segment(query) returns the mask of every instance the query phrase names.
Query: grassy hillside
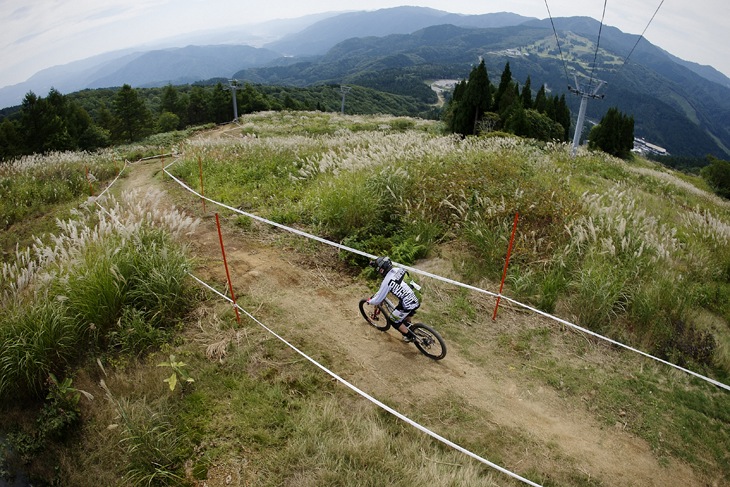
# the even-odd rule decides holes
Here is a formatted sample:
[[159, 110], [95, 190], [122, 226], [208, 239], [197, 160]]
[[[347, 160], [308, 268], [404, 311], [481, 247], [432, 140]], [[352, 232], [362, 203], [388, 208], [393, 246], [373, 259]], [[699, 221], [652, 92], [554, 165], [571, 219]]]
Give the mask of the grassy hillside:
[[[521, 485], [517, 482], [429, 438], [351, 393], [246, 317], [238, 324], [230, 306], [185, 276], [187, 268], [222, 291], [226, 286], [212, 213], [219, 210], [238, 303], [293, 344], [341, 376], [450, 440], [541, 485], [725, 485], [730, 475], [730, 394], [722, 389], [507, 304], [492, 322], [494, 299], [423, 278], [424, 306], [417, 317], [441, 330], [450, 354], [436, 365], [388, 335], [367, 328], [355, 305], [377, 285], [361, 260], [220, 209], [202, 211], [200, 201], [160, 174], [161, 161], [135, 164], [112, 189], [113, 200], [99, 200], [111, 215], [94, 206], [58, 226], [55, 237], [38, 240], [35, 250], [4, 256], [2, 291], [6, 312], [0, 319], [0, 393], [3, 405], [0, 426], [34, 475], [66, 485], [183, 485], [423, 485]], [[239, 124], [164, 145], [130, 149], [128, 154], [175, 152], [171, 172], [198, 190], [202, 168], [205, 195], [226, 204], [376, 254], [496, 292], [514, 216], [519, 213], [518, 231], [504, 294], [728, 384], [730, 380], [730, 205], [709, 193], [701, 182], [639, 159], [629, 162], [583, 152], [572, 158], [568, 147], [499, 136], [466, 140], [442, 135], [439, 123], [402, 117], [269, 112], [244, 116]], [[21, 180], [43, 187], [53, 181], [30, 167], [1, 175], [4, 189]], [[41, 214], [54, 215], [57, 203], [50, 201]], [[47, 337], [55, 337], [65, 348], [48, 347]], [[165, 209], [173, 200], [183, 212]]]

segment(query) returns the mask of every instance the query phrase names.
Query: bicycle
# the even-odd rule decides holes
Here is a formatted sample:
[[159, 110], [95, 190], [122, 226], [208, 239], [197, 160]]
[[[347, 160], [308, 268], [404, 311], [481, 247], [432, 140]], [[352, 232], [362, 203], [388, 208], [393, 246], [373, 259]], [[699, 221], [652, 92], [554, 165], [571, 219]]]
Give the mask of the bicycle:
[[[447, 350], [445, 342], [437, 331], [428, 325], [421, 323], [410, 323], [409, 328], [416, 337], [413, 342], [421, 353], [433, 360], [440, 360], [444, 358]], [[369, 324], [380, 331], [386, 331], [392, 326], [397, 327], [391, 318], [392, 311], [395, 309], [395, 304], [387, 298], [380, 305], [376, 306], [369, 304], [367, 299], [360, 300], [359, 304], [359, 308], [362, 315]]]

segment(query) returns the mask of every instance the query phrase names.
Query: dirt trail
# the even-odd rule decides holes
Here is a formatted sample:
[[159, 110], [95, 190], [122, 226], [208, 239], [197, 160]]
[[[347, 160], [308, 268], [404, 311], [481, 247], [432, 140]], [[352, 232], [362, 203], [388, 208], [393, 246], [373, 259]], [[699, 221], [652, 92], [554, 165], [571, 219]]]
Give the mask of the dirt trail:
[[[434, 398], [452, 396], [466, 402], [475, 413], [485, 415], [497, 426], [517, 429], [534, 444], [541, 445], [538, 452], [525, 448], [524, 458], [514, 458], [504, 467], [520, 470], [520, 464], [534, 466], [535, 471], [543, 471], [562, 457], [575, 471], [604, 485], [636, 486], [702, 485], [689, 467], [674, 460], [667, 466], [661, 466], [646, 442], [618, 428], [609, 428], [588, 414], [583, 407], [561, 397], [551, 388], [525, 386], [518, 382], [520, 375], [512, 373], [495, 359], [488, 366], [476, 365], [462, 356], [458, 347], [448, 341], [448, 328], [440, 328], [450, 348], [447, 357], [439, 362], [433, 362], [419, 354], [414, 346], [403, 344], [395, 332], [381, 333], [365, 325], [357, 310], [357, 300], [368, 295], [368, 289], [344, 276], [332, 275], [332, 271], [303, 261], [296, 253], [240, 236], [231, 228], [226, 238], [226, 250], [236, 293], [267, 304], [274, 304], [296, 323], [309, 325], [305, 330], [300, 325], [295, 332], [300, 336], [306, 333], [308, 348], [321, 344], [332, 353], [348, 358], [343, 370], [334, 371], [363, 390], [382, 400], [393, 399], [416, 402], [426, 394]], [[221, 264], [217, 231], [209, 212], [190, 241], [200, 265], [195, 274], [223, 289], [226, 276]], [[159, 177], [160, 160], [133, 164], [130, 176], [121, 183], [126, 188], [154, 187], [167, 189], [182, 201], [187, 197]], [[504, 310], [499, 312], [502, 326], [517, 326], [525, 321], [542, 319]], [[291, 323], [266, 323], [286, 338]], [[427, 425], [448, 439], [449, 431], [436, 425]], [[400, 377], [392, 375], [393, 370], [403, 371]]]

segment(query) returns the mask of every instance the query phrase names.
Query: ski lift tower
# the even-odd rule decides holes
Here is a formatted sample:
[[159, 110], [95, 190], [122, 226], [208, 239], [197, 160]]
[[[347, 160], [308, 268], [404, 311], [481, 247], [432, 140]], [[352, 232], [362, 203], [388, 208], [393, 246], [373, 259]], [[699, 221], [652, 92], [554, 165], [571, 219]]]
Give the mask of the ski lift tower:
[[[583, 129], [588, 99], [602, 99], [606, 96], [597, 94], [600, 89], [606, 82], [604, 81], [591, 79], [586, 90], [582, 89], [578, 81], [578, 76], [574, 74], [575, 84], [575, 88], [568, 86], [569, 91], [581, 97], [581, 101], [580, 105], [578, 118], [575, 129], [572, 147], [572, 155], [575, 156]], [[595, 80], [596, 85], [592, 90], [592, 85]]]
[[341, 114], [344, 115], [345, 101], [346, 94], [350, 92], [351, 88], [351, 87], [343, 85], [340, 86], [340, 87], [342, 95], [341, 110]]
[[237, 103], [236, 90], [239, 86], [239, 82], [235, 79], [231, 79], [229, 82], [229, 88], [232, 92], [232, 99], [234, 114], [234, 118], [233, 122], [238, 122], [238, 116]]

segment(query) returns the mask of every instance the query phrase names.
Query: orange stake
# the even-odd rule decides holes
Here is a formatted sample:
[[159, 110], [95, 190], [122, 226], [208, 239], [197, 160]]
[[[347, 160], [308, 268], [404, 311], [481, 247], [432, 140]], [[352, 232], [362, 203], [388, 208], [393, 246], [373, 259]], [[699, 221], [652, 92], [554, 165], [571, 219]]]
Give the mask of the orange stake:
[[496, 320], [497, 311], [499, 306], [500, 301], [504, 283], [510, 258], [514, 240], [518, 221], [518, 213], [516, 213], [514, 221], [513, 228], [509, 244], [505, 263], [502, 277], [499, 292], [496, 303], [493, 315], [493, 321]]
[[218, 213], [215, 214], [215, 215], [218, 232], [223, 259], [229, 288], [237, 321], [240, 325], [240, 316], [238, 308], [236, 304], [236, 300], [233, 289], [228, 266], [227, 263], [222, 236]]

